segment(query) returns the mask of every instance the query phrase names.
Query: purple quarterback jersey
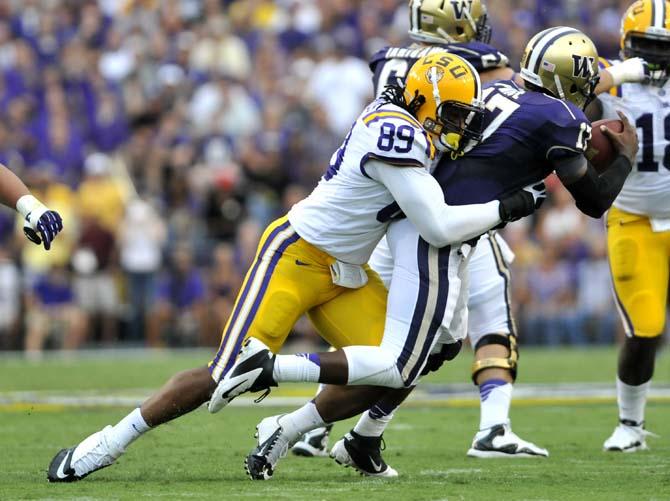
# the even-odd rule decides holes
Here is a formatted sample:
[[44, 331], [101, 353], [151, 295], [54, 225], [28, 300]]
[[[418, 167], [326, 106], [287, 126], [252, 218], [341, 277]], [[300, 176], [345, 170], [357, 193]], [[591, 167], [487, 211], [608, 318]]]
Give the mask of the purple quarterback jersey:
[[539, 92], [525, 90], [512, 81], [496, 81], [484, 86], [484, 98], [486, 109], [483, 126], [483, 141], [464, 156], [453, 161], [447, 154], [442, 156], [433, 174], [443, 188], [446, 202], [451, 205], [485, 203], [509, 194], [530, 184], [539, 182], [552, 173], [557, 163], [584, 154], [591, 132], [591, 126], [583, 111], [570, 102], [560, 100]]

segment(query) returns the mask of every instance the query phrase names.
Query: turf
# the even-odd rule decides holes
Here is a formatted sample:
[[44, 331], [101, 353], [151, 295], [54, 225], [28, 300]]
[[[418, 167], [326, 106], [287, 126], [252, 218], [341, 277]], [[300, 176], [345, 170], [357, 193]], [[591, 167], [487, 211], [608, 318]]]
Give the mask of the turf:
[[[386, 481], [365, 479], [327, 459], [286, 458], [281, 462], [275, 478], [268, 482], [252, 482], [245, 477], [242, 466], [244, 455], [254, 446], [253, 427], [264, 416], [284, 410], [264, 407], [231, 408], [213, 417], [201, 409], [142, 437], [115, 465], [73, 485], [46, 484], [45, 468], [57, 449], [79, 442], [85, 435], [119, 419], [128, 409], [51, 407], [40, 410], [0, 406], [0, 444], [3, 452], [0, 473], [0, 499], [135, 499], [139, 498], [190, 499], [322, 499], [415, 500], [434, 499], [635, 500], [670, 499], [670, 404], [650, 403], [647, 418], [650, 428], [662, 437], [648, 440], [653, 450], [635, 454], [605, 454], [599, 449], [615, 423], [614, 403], [569, 405], [528, 405], [512, 407], [512, 419], [517, 433], [551, 450], [549, 460], [477, 460], [464, 457], [478, 422], [478, 409], [415, 405], [400, 411], [385, 436], [388, 446], [385, 457], [401, 474], [400, 478]], [[103, 390], [157, 387], [171, 372], [202, 362], [202, 354], [165, 354], [138, 358], [91, 358], [30, 363], [8, 358], [0, 363], [0, 390]], [[524, 352], [525, 379], [529, 382], [574, 381], [612, 381], [615, 353], [611, 350], [592, 350], [586, 353], [566, 350], [559, 352]], [[462, 382], [468, 359], [463, 360], [433, 380]], [[668, 381], [667, 359], [659, 359], [659, 378]], [[333, 435], [337, 437], [350, 428], [352, 422], [337, 424]]]

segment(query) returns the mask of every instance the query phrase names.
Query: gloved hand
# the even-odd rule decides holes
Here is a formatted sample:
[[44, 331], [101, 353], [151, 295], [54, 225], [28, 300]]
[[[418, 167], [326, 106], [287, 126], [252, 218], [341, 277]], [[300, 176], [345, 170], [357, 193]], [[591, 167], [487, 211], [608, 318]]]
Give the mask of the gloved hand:
[[539, 209], [546, 199], [547, 198], [546, 187], [543, 181], [532, 185], [524, 186], [523, 190], [528, 192], [532, 194], [534, 199], [535, 205], [535, 210]]
[[46, 251], [49, 250], [52, 242], [56, 236], [63, 228], [62, 219], [59, 213], [49, 209], [35, 198], [31, 195], [25, 195], [18, 200], [17, 205], [17, 210], [25, 217], [23, 230], [26, 237], [32, 242], [38, 245], [43, 244]]
[[531, 214], [540, 207], [546, 198], [546, 189], [544, 183], [540, 182], [526, 187], [500, 199], [499, 214], [503, 223], [515, 221]]
[[460, 340], [455, 343], [443, 344], [440, 351], [429, 355], [426, 363], [421, 373], [422, 377], [431, 372], [436, 372], [442, 366], [444, 362], [452, 360], [459, 354], [462, 347], [462, 341]]

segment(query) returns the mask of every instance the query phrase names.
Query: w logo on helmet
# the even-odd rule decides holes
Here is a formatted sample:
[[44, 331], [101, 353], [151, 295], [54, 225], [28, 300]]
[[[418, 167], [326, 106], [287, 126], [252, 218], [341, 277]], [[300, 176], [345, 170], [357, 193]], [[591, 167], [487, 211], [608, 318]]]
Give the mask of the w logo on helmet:
[[[472, 11], [473, 0], [450, 0], [454, 11], [455, 18], [460, 21], [466, 17], [465, 13], [467, 8], [468, 13]], [[445, 2], [443, 4], [443, 11], [444, 7]]]
[[593, 70], [593, 66], [595, 62], [595, 58], [590, 56], [585, 56], [573, 54], [572, 56], [573, 62], [573, 77], [588, 78], [592, 75]]

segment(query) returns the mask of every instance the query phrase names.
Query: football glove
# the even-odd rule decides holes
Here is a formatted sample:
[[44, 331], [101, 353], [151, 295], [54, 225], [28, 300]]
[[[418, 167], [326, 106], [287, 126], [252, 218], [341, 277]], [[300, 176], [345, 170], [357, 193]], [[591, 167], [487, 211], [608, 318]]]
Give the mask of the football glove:
[[546, 198], [546, 188], [543, 182], [539, 182], [525, 187], [501, 199], [500, 198], [499, 214], [503, 225], [509, 222], [516, 221], [531, 214], [540, 207]]
[[460, 340], [456, 342], [448, 344], [443, 344], [440, 351], [429, 355], [426, 363], [421, 373], [423, 377], [431, 372], [435, 372], [439, 370], [445, 361], [451, 361], [459, 354], [462, 347], [462, 341]]
[[31, 195], [25, 195], [18, 200], [17, 205], [17, 209], [24, 217], [24, 223], [23, 230], [26, 237], [32, 242], [38, 245], [44, 245], [45, 250], [49, 250], [53, 241], [58, 233], [63, 229], [62, 219], [59, 213], [48, 208]]

